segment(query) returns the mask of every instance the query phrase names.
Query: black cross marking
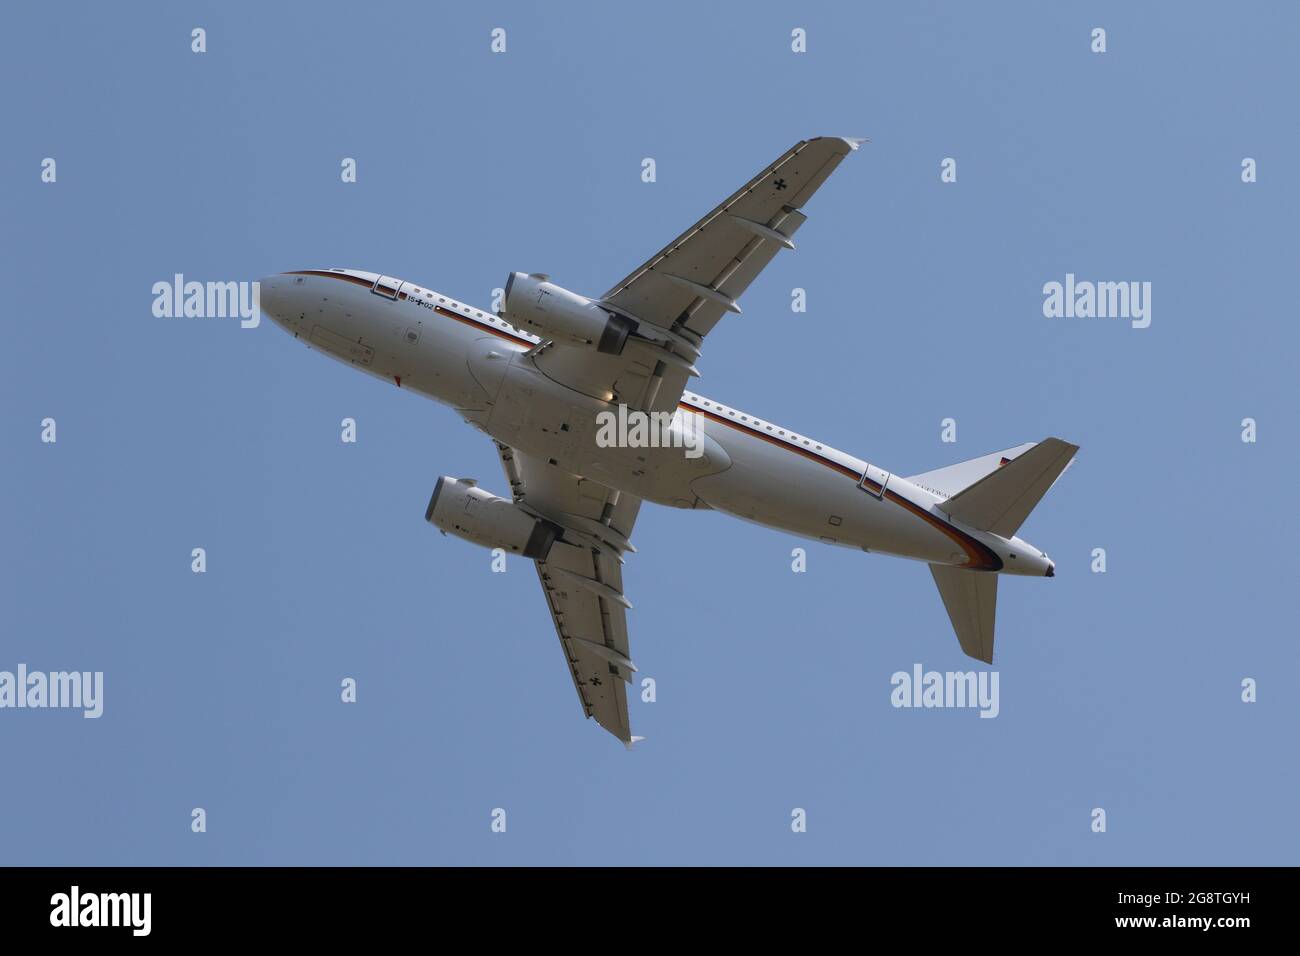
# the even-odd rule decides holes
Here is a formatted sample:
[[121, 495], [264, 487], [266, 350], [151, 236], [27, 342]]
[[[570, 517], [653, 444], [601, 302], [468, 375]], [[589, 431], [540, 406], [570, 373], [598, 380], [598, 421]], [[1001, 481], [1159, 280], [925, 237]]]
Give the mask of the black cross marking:
[[775, 186], [777, 190], [783, 190], [788, 186], [783, 178], [778, 178], [775, 182]]
[[590, 681], [591, 684], [595, 686], [601, 686], [601, 681], [599, 677], [593, 676]]

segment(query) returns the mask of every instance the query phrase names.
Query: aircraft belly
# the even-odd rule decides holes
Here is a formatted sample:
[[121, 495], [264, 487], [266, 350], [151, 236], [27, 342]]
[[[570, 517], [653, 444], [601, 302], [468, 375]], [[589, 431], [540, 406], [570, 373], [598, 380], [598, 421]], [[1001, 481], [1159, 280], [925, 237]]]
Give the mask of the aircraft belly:
[[711, 507], [754, 522], [827, 543], [932, 561], [947, 562], [956, 549], [950, 539], [893, 501], [878, 499], [861, 489], [851, 475], [827, 463], [809, 458], [790, 448], [734, 431], [724, 425], [710, 424], [709, 433], [719, 437], [734, 466], [721, 473], [698, 478], [692, 482], [692, 490]]
[[[560, 385], [538, 371], [520, 352], [506, 358], [494, 359], [472, 352], [468, 365], [476, 380], [491, 390], [494, 377], [499, 382], [486, 415], [466, 416], [498, 441], [549, 462], [562, 469], [654, 502], [682, 508], [699, 507], [699, 501], [691, 489], [692, 480], [702, 475], [718, 473], [731, 466], [730, 458], [717, 442], [701, 433], [699, 448], [660, 444], [661, 436], [651, 445], [622, 441], [627, 436], [615, 434], [613, 443], [599, 416], [604, 413], [618, 414], [619, 407]], [[679, 416], [677, 434], [682, 433]]]

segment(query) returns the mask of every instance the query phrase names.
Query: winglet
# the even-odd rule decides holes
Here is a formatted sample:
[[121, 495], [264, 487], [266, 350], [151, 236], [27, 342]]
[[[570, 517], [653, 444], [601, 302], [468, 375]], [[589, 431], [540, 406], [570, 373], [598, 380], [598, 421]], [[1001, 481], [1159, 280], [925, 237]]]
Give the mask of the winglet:
[[627, 750], [631, 751], [634, 744], [645, 739], [643, 736], [631, 736], [630, 739], [623, 741], [624, 745]]
[[864, 143], [870, 142], [869, 138], [840, 137], [848, 144], [851, 150], [856, 150]]

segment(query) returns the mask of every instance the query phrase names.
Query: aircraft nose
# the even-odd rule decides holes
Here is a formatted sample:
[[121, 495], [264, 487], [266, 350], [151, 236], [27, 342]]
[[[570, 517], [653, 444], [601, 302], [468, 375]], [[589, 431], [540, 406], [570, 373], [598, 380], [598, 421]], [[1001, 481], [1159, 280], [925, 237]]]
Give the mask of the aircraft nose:
[[282, 273], [265, 277], [259, 280], [260, 306], [263, 312], [278, 325], [288, 329], [290, 312], [289, 292], [290, 278]]

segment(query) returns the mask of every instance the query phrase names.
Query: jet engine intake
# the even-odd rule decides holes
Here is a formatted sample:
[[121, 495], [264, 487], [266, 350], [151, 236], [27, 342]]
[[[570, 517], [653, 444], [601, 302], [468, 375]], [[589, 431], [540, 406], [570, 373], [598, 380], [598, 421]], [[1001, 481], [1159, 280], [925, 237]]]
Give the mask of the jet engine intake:
[[514, 272], [507, 280], [501, 317], [514, 326], [545, 338], [592, 348], [601, 353], [615, 355], [621, 354], [628, 338], [639, 326], [634, 319], [603, 308], [591, 300], [552, 283], [545, 275]]
[[500, 548], [530, 559], [544, 560], [562, 531], [559, 526], [530, 514], [515, 503], [478, 487], [472, 479], [458, 479], [443, 475], [437, 481], [426, 512], [426, 520], [444, 532], [490, 549]]

